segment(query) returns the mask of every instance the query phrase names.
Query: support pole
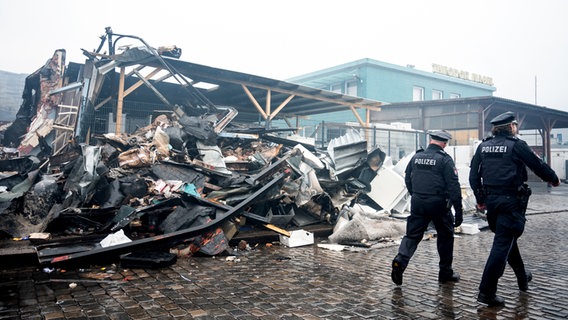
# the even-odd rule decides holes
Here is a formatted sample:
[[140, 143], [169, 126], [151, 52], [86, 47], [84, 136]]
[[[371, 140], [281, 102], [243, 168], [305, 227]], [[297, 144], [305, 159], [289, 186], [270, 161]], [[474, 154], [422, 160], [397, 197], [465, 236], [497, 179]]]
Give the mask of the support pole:
[[123, 107], [124, 89], [125, 67], [121, 67], [120, 71], [120, 75], [118, 93], [117, 109], [116, 112], [117, 112], [116, 117], [116, 127], [115, 132], [118, 136], [122, 131], [121, 129], [122, 127], [122, 111]]

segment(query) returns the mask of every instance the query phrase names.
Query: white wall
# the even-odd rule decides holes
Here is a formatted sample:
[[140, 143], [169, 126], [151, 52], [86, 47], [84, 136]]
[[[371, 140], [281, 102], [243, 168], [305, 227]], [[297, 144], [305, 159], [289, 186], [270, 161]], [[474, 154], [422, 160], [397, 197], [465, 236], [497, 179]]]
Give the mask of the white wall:
[[564, 148], [552, 148], [551, 151], [551, 166], [561, 180], [565, 180], [567, 178], [566, 175], [566, 162], [568, 159], [568, 149]]

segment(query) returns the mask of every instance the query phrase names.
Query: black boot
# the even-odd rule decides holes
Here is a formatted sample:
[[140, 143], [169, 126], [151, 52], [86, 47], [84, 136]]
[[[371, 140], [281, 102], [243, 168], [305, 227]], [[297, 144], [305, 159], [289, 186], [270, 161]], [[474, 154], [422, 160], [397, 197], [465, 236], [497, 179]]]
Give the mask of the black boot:
[[522, 268], [513, 268], [513, 270], [516, 276], [518, 284], [519, 290], [525, 292], [528, 290], [528, 284], [532, 279], [532, 273], [528, 271], [526, 271], [524, 267]]
[[460, 280], [460, 276], [459, 273], [451, 271], [453, 272], [449, 273], [444, 273], [440, 272], [439, 275], [439, 279], [438, 279], [440, 283], [453, 282], [457, 282]]
[[528, 284], [532, 279], [532, 274], [530, 271], [526, 271], [524, 278], [523, 276], [517, 277], [518, 284], [519, 290], [524, 292], [528, 291]]
[[400, 262], [395, 259], [392, 263], [392, 267], [391, 278], [393, 282], [397, 285], [401, 285], [403, 281], [403, 273], [406, 267], [407, 266], [403, 266]]
[[486, 304], [490, 307], [497, 307], [504, 306], [505, 304], [505, 300], [501, 297], [494, 294], [492, 295], [485, 294], [481, 292], [479, 292], [478, 296], [477, 301], [481, 303]]

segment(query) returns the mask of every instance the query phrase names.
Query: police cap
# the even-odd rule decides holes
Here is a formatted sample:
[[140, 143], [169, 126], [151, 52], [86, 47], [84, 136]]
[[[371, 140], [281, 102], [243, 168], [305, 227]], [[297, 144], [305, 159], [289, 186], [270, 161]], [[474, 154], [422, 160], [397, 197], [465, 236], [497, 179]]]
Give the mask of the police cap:
[[452, 137], [450, 133], [445, 130], [439, 130], [435, 131], [429, 132], [432, 139], [445, 142], [451, 139], [452, 139]]
[[517, 122], [515, 118], [515, 114], [513, 112], [509, 111], [508, 111], [497, 116], [490, 121], [491, 124], [495, 126], [508, 125], [506, 124], [514, 123], [516, 124]]

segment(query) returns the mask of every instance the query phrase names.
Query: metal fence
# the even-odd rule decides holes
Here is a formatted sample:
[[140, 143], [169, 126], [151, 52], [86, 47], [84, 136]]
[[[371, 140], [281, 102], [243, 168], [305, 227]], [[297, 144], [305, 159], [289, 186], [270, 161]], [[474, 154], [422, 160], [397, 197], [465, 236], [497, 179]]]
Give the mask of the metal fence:
[[326, 148], [328, 143], [333, 139], [346, 134], [348, 130], [356, 130], [367, 142], [367, 149], [371, 150], [378, 147], [396, 162], [408, 154], [412, 153], [421, 147], [426, 147], [427, 139], [426, 133], [421, 131], [375, 127], [367, 128], [360, 126], [350, 125], [321, 121], [314, 126], [304, 125], [298, 132], [301, 136], [313, 138], [316, 146], [320, 148]]
[[[163, 106], [156, 105], [156, 104], [124, 102], [123, 111], [121, 122], [121, 132], [126, 133], [132, 133], [139, 128], [149, 125], [155, 117], [161, 114], [169, 114], [173, 112], [167, 109]], [[94, 116], [91, 123], [87, 124], [92, 128], [92, 132], [96, 134], [109, 133], [116, 133], [116, 100], [110, 100], [94, 110]]]

